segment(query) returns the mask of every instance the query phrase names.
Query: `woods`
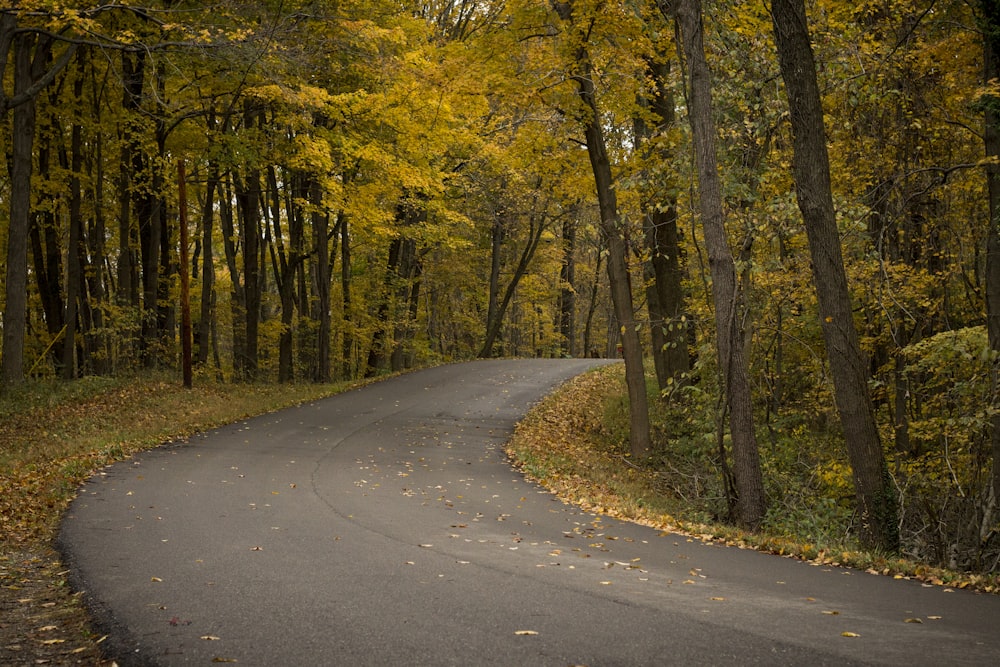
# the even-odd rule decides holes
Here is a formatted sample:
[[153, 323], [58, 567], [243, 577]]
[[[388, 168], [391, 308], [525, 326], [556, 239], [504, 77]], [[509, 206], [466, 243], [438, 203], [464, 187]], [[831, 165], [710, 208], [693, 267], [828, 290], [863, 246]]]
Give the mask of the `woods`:
[[184, 367], [184, 294], [189, 292], [194, 375], [234, 382], [325, 382], [480, 356], [623, 356], [626, 365], [631, 427], [624, 453], [634, 465], [669, 470], [683, 453], [710, 461], [716, 476], [698, 490], [713, 516], [752, 529], [785, 530], [791, 496], [846, 527], [849, 541], [939, 565], [991, 573], [1000, 568], [1000, 421], [997, 414], [998, 360], [997, 6], [990, 1], [915, 0], [607, 3], [590, 0], [446, 0], [422, 2], [279, 2], [16, 3], [0, 11], [0, 142], [7, 164], [0, 177], [1, 385], [9, 392], [34, 378], [124, 375]]

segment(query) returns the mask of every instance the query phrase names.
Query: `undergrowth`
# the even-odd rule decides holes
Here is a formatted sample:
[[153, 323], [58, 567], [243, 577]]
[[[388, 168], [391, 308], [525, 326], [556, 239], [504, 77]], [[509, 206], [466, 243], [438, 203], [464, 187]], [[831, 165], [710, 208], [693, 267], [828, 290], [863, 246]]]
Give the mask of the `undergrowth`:
[[628, 412], [621, 366], [612, 366], [579, 376], [537, 406], [519, 425], [507, 450], [511, 458], [525, 473], [564, 499], [594, 511], [667, 530], [830, 565], [848, 566], [874, 573], [962, 588], [972, 587], [989, 592], [1000, 592], [1000, 577], [993, 573], [964, 572], [891, 554], [862, 551], [853, 535], [853, 497], [848, 469], [834, 433], [811, 433], [805, 424], [782, 424], [785, 434], [762, 439], [761, 454], [769, 508], [762, 528], [755, 532], [741, 531], [727, 521], [727, 505], [719, 469], [719, 445], [711, 398], [695, 387], [667, 402], [659, 401], [651, 387], [651, 418], [657, 452], [648, 462], [631, 461], [628, 455]]

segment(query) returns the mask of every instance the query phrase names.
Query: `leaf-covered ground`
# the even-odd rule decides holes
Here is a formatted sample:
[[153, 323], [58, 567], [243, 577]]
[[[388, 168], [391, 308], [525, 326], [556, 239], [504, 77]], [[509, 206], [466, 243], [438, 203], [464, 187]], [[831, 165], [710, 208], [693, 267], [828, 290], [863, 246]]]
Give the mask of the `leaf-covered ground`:
[[[973, 588], [992, 593], [1000, 592], [1000, 578], [944, 570], [892, 556], [866, 553], [848, 546], [816, 543], [814, 536], [762, 532], [749, 534], [725, 524], [705, 521], [705, 516], [685, 494], [676, 492], [679, 487], [664, 470], [640, 468], [628, 460], [608, 407], [625, 392], [621, 366], [611, 366], [573, 379], [537, 406], [518, 427], [507, 451], [514, 464], [530, 477], [563, 499], [593, 511], [662, 529], [679, 532], [708, 541], [717, 541], [809, 561], [816, 565], [853, 567], [873, 574], [916, 579], [928, 584], [958, 588]], [[713, 475], [712, 470], [703, 470], [701, 475]]]

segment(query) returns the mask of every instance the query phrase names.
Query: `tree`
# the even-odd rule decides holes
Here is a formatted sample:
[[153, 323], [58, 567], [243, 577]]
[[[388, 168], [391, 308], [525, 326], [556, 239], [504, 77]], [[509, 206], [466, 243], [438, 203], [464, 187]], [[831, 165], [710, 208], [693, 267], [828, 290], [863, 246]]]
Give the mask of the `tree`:
[[[688, 102], [699, 187], [699, 204], [712, 277], [712, 286], [715, 311], [718, 361], [724, 399], [722, 413], [729, 413], [730, 435], [732, 440], [734, 489], [730, 493], [730, 510], [737, 523], [755, 529], [764, 518], [765, 502], [759, 453], [755, 434], [750, 382], [740, 323], [741, 300], [737, 284], [735, 264], [726, 231], [720, 180], [716, 160], [715, 126], [713, 120], [710, 73], [704, 53], [701, 0], [679, 0], [674, 6], [689, 69], [690, 93]], [[726, 458], [720, 428], [720, 446], [723, 462]]]
[[984, 75], [986, 87], [989, 92], [981, 100], [984, 111], [986, 167], [986, 178], [988, 190], [988, 219], [985, 267], [985, 288], [988, 343], [994, 356], [991, 376], [994, 412], [991, 422], [990, 440], [992, 448], [991, 498], [983, 525], [983, 534], [992, 531], [992, 518], [1000, 501], [1000, 411], [996, 405], [998, 392], [1000, 388], [1000, 97], [997, 93], [997, 87], [1000, 83], [1000, 0], [980, 0], [984, 53]]
[[17, 13], [3, 10], [0, 14], [0, 81], [5, 81], [9, 55], [14, 50], [13, 94], [8, 96], [0, 84], [0, 118], [4, 118], [13, 109], [13, 143], [10, 163], [11, 189], [7, 252], [6, 295], [3, 323], [3, 354], [0, 363], [0, 388], [9, 388], [22, 382], [24, 377], [23, 363], [25, 330], [27, 314], [27, 261], [31, 190], [32, 157], [36, 117], [35, 100], [39, 94], [69, 62], [75, 50], [73, 45], [65, 46], [57, 58], [50, 59], [57, 40], [39, 26], [32, 28], [19, 26]]
[[794, 148], [793, 167], [797, 200], [806, 228], [823, 334], [834, 385], [835, 401], [843, 429], [852, 469], [860, 518], [859, 532], [862, 543], [871, 548], [893, 551], [899, 547], [897, 500], [878, 432], [868, 384], [869, 376], [867, 361], [861, 349], [854, 320], [833, 200], [823, 112], [807, 21], [804, 0], [773, 0], [771, 9], [774, 33], [790, 112]]
[[560, 3], [553, 0], [553, 8], [567, 29], [565, 37], [569, 43], [573, 59], [570, 78], [583, 105], [577, 120], [582, 127], [593, 174], [599, 204], [601, 232], [608, 251], [607, 269], [615, 315], [620, 326], [630, 413], [630, 448], [633, 458], [644, 459], [652, 453], [648, 402], [641, 346], [632, 297], [631, 279], [629, 274], [627, 245], [622, 232], [623, 223], [619, 216], [616, 192], [597, 99], [596, 74], [588, 48], [589, 33], [600, 18], [596, 16], [575, 16], [575, 2]]
[[646, 57], [647, 74], [651, 90], [642, 94], [639, 111], [635, 120], [636, 143], [640, 146], [640, 154], [649, 164], [641, 178], [643, 193], [642, 210], [646, 258], [645, 267], [647, 306], [650, 318], [650, 333], [654, 366], [661, 392], [675, 389], [683, 385], [690, 370], [690, 362], [683, 282], [682, 242], [677, 223], [677, 196], [672, 190], [676, 187], [666, 173], [675, 157], [669, 146], [668, 136], [676, 122], [675, 100], [669, 79], [671, 66], [669, 58], [656, 43], [657, 52]]

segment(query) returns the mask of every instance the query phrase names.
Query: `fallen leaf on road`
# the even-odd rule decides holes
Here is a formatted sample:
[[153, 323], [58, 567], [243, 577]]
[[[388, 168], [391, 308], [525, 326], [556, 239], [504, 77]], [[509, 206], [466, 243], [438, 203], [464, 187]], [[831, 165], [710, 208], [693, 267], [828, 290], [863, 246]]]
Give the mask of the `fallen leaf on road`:
[[918, 618], [908, 618], [903, 621], [906, 623], [910, 623], [921, 624], [923, 623], [922, 619]]
[[856, 633], [848, 631], [846, 631], [841, 633], [841, 636], [844, 637], [851, 638], [855, 638], [860, 637], [860, 635]]
[[840, 611], [828, 610], [821, 612], [826, 615], [839, 615]]
[[200, 639], [208, 641], [216, 641], [220, 640], [220, 637], [212, 635], [205, 635], [200, 637]]
[[523, 636], [531, 636], [538, 635], [538, 631], [528, 630], [518, 630], [513, 634]]

